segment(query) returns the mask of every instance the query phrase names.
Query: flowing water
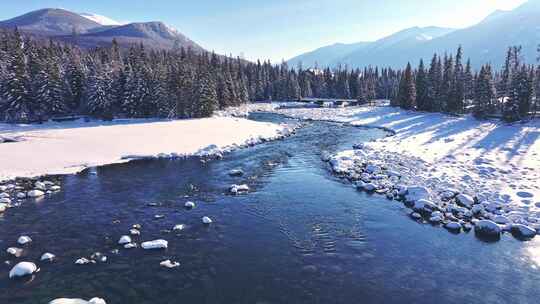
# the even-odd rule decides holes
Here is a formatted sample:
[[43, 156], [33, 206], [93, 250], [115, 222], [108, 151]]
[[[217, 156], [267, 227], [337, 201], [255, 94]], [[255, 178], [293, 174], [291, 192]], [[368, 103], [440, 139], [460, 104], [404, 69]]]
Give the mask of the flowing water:
[[[59, 258], [53, 263], [37, 263], [42, 270], [32, 278], [8, 280], [10, 265], [0, 264], [0, 303], [45, 303], [57, 297], [104, 297], [109, 304], [162, 303], [433, 303], [538, 303], [540, 293], [540, 241], [522, 242], [506, 236], [499, 243], [485, 243], [475, 238], [473, 233], [454, 235], [445, 230], [413, 222], [402, 205], [379, 196], [362, 193], [331, 175], [320, 158], [321, 151], [335, 152], [349, 148], [352, 144], [386, 136], [382, 130], [357, 128], [324, 122], [311, 122], [292, 137], [237, 151], [218, 161], [201, 162], [197, 159], [140, 161], [94, 169], [82, 174], [64, 177], [63, 192], [37, 201], [30, 201], [0, 217], [0, 261], [37, 261], [44, 251], [55, 253]], [[169, 241], [169, 249], [161, 251], [146, 251], [139, 248], [112, 253], [120, 236], [127, 233], [133, 224], [142, 224], [140, 241], [162, 238]], [[29, 234], [35, 241], [25, 249], [23, 258], [15, 259], [4, 252], [5, 248], [15, 246], [18, 235]], [[108, 262], [91, 265], [74, 265], [76, 259], [99, 251], [108, 256]], [[248, 183], [253, 191], [243, 196], [226, 195], [227, 187], [234, 183]], [[256, 114], [251, 119], [282, 122], [285, 118], [270, 114]], [[180, 261], [181, 267], [169, 270], [158, 265], [165, 259]], [[244, 177], [229, 177], [228, 170], [241, 167], [245, 172]], [[186, 224], [187, 228], [180, 233], [168, 232], [175, 224]], [[201, 224], [201, 216], [209, 216], [215, 221], [209, 228]], [[196, 208], [188, 211], [181, 206], [189, 199], [197, 203]], [[165, 215], [163, 219], [155, 219], [154, 215]]]

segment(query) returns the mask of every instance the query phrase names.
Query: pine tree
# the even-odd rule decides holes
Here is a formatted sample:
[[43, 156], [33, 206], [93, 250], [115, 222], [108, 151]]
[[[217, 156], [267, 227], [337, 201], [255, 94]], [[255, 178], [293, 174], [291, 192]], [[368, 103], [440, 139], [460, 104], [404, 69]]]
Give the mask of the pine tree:
[[89, 66], [89, 72], [85, 90], [86, 94], [88, 113], [96, 117], [106, 120], [112, 120], [114, 116], [113, 108], [114, 104], [114, 99], [111, 88], [111, 75], [107, 67], [104, 67], [100, 62], [90, 61]]
[[416, 86], [417, 96], [416, 101], [418, 111], [427, 111], [430, 109], [429, 104], [429, 87], [428, 76], [425, 69], [423, 60], [420, 60], [419, 67], [416, 76]]
[[203, 117], [207, 117], [211, 116], [214, 111], [218, 108], [218, 100], [214, 81], [208, 71], [200, 70], [197, 79], [197, 84], [194, 95], [195, 101], [195, 108], [193, 113], [193, 117], [199, 118]]
[[414, 109], [416, 102], [416, 90], [414, 77], [410, 63], [408, 63], [402, 78], [400, 85], [400, 89], [398, 94], [399, 106], [405, 109]]

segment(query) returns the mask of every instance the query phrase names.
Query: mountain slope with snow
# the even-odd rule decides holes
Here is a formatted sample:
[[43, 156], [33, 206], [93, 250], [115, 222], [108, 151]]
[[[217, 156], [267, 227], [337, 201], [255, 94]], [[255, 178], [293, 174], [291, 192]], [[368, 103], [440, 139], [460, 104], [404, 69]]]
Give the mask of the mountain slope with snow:
[[491, 63], [496, 67], [500, 67], [504, 62], [506, 49], [511, 46], [519, 45], [523, 47], [523, 57], [527, 62], [532, 63], [536, 61], [537, 53], [537, 46], [540, 40], [540, 0], [531, 0], [511, 11], [495, 11], [477, 24], [463, 29], [455, 30], [434, 27], [420, 28], [412, 28], [405, 30], [371, 43], [366, 47], [359, 48], [342, 56], [329, 56], [330, 60], [321, 58], [332, 52], [332, 47], [327, 47], [324, 52], [318, 52], [301, 55], [291, 59], [288, 63], [295, 64], [300, 60], [304, 61], [304, 66], [311, 66], [312, 62], [325, 62], [327, 66], [346, 65], [353, 67], [361, 67], [372, 65], [402, 68], [409, 62], [417, 65], [420, 59], [430, 60], [434, 53], [455, 53], [459, 45], [463, 47], [466, 58], [470, 57], [474, 66], [478, 67], [486, 63]]
[[[151, 22], [139, 22], [124, 24], [102, 15], [87, 13], [78, 14], [62, 9], [41, 9], [4, 21], [0, 21], [0, 28], [12, 29], [17, 28], [27, 34], [38, 37], [44, 37], [69, 43], [73, 43], [85, 48], [93, 48], [99, 46], [108, 46], [112, 44], [112, 40], [116, 39], [121, 47], [129, 47], [133, 45], [144, 44], [147, 48], [156, 49], [171, 49], [177, 47], [191, 48], [194, 52], [203, 52], [203, 48], [177, 30], [159, 21]], [[75, 31], [77, 35], [73, 35]]]
[[100, 24], [105, 26], [116, 25], [121, 25], [123, 24], [119, 22], [108, 17], [96, 14], [90, 13], [81, 13], [80, 15], [83, 17]]

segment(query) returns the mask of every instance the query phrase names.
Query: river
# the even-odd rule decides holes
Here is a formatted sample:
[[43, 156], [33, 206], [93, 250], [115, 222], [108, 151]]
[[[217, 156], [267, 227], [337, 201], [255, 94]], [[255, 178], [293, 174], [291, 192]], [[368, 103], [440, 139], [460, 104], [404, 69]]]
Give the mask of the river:
[[[443, 229], [417, 223], [409, 218], [407, 209], [400, 203], [379, 196], [358, 192], [350, 185], [331, 175], [320, 157], [322, 151], [335, 152], [350, 148], [352, 144], [386, 136], [383, 130], [351, 127], [327, 122], [309, 122], [292, 137], [236, 151], [219, 160], [203, 162], [195, 158], [180, 160], [146, 160], [91, 169], [82, 174], [66, 176], [62, 192], [38, 201], [29, 201], [0, 217], [0, 261], [35, 261], [45, 252], [55, 253], [59, 258], [51, 263], [37, 263], [42, 270], [32, 278], [9, 280], [7, 274], [11, 266], [1, 263], [0, 268], [0, 303], [45, 303], [57, 297], [104, 298], [108, 304], [163, 303], [500, 303], [536, 303], [540, 297], [540, 241], [522, 242], [506, 235], [498, 243], [486, 243], [476, 238], [473, 233], [455, 235]], [[120, 249], [117, 255], [110, 251], [120, 248], [115, 242], [135, 224], [142, 225], [140, 237], [135, 237], [137, 242], [161, 238], [169, 241], [169, 249], [162, 251], [147, 251], [140, 249]], [[18, 260], [4, 252], [23, 234], [30, 235], [34, 240]], [[89, 265], [75, 265], [74, 260], [95, 252], [107, 254], [108, 262]], [[227, 194], [227, 187], [246, 182], [252, 190], [247, 195], [233, 196]], [[287, 119], [274, 114], [252, 114], [252, 120], [281, 122]], [[180, 262], [180, 268], [166, 269], [158, 264], [166, 258]], [[230, 177], [227, 171], [241, 167], [246, 173], [241, 177]], [[201, 224], [201, 216], [210, 216], [215, 222], [207, 227]], [[186, 229], [179, 233], [169, 231], [175, 224], [186, 224]], [[182, 207], [187, 200], [196, 202], [196, 209], [187, 210]]]

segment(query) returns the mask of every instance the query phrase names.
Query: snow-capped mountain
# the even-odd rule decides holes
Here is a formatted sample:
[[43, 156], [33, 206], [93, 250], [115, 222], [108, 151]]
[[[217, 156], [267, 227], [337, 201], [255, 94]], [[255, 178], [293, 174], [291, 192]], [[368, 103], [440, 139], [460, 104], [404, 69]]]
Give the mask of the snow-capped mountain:
[[[169, 49], [178, 46], [188, 47], [196, 51], [203, 51], [203, 48], [175, 29], [160, 22], [147, 22], [143, 23], [130, 23], [125, 25], [109, 27], [105, 29], [81, 35], [77, 39], [77, 43], [83, 47], [105, 46], [111, 43], [113, 37], [121, 45], [130, 45], [142, 43], [150, 48]], [[65, 39], [69, 41], [72, 37], [66, 36]]]
[[102, 26], [102, 25], [89, 19], [85, 18], [78, 14], [62, 9], [47, 8], [35, 11], [4, 21], [0, 21], [0, 28], [13, 28], [17, 27], [21, 31], [35, 34], [51, 36], [71, 34], [74, 29], [81, 33], [85, 33]]
[[[475, 25], [462, 29], [456, 30], [433, 27], [408, 29], [371, 43], [362, 43], [362, 47], [352, 48], [343, 54], [342, 47], [329, 46], [291, 59], [287, 62], [293, 67], [301, 60], [304, 67], [313, 66], [316, 61], [321, 66], [335, 66], [339, 64], [355, 67], [362, 67], [370, 65], [387, 66], [398, 68], [403, 68], [409, 61], [416, 66], [421, 58], [429, 61], [434, 53], [455, 53], [459, 45], [463, 46], [465, 58], [470, 57], [473, 65], [477, 67], [489, 62], [498, 67], [503, 64], [506, 50], [509, 46], [519, 45], [523, 47], [522, 56], [530, 63], [536, 62], [537, 52], [537, 46], [540, 41], [540, 0], [530, 0], [512, 11], [495, 11]], [[323, 57], [331, 58], [329, 61]]]
[[108, 17], [96, 14], [90, 13], [81, 13], [80, 15], [83, 17], [100, 24], [106, 26], [117, 25], [121, 25], [123, 24], [119, 22]]
[[[106, 46], [112, 43], [113, 37], [122, 46], [129, 46], [142, 43], [149, 48], [160, 49], [169, 49], [175, 47], [181, 47], [190, 48], [197, 52], [203, 51], [203, 48], [175, 29], [161, 22], [139, 22], [124, 24], [104, 16], [86, 13], [79, 14], [62, 9], [52, 9], [48, 8], [35, 11], [4, 21], [0, 21], [0, 28], [13, 28], [17, 27], [20, 31], [30, 35], [45, 37], [71, 43], [75, 43], [83, 47], [91, 48], [98, 46]], [[76, 32], [76, 37], [72, 34]]]
[[403, 30], [373, 42], [363, 42], [351, 44], [336, 44], [318, 49], [312, 52], [300, 55], [288, 61], [289, 65], [297, 65], [300, 61], [306, 66], [313, 66], [316, 62], [320, 67], [329, 66], [335, 66], [341, 64], [347, 64], [353, 66], [361, 66], [356, 64], [357, 57], [366, 56], [389, 50], [402, 50], [425, 42], [447, 34], [455, 30], [454, 29], [437, 27], [415, 27]]

